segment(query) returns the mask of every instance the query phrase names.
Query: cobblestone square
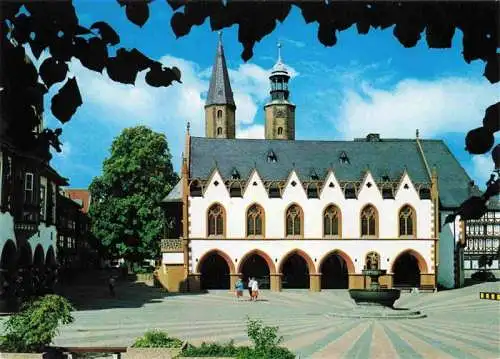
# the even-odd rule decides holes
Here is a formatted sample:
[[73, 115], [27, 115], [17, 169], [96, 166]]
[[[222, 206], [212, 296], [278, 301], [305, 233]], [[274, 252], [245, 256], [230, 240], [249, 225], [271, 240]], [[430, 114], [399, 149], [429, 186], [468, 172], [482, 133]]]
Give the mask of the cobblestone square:
[[228, 341], [233, 338], [237, 344], [247, 344], [245, 316], [262, 320], [268, 325], [278, 325], [284, 338], [284, 345], [297, 353], [298, 358], [473, 358], [483, 359], [500, 357], [500, 301], [479, 299], [479, 291], [500, 291], [500, 283], [488, 283], [436, 293], [402, 293], [400, 300], [396, 302], [396, 307], [420, 310], [426, 314], [427, 318], [406, 320], [383, 320], [336, 318], [331, 313], [352, 309], [355, 304], [349, 297], [347, 290], [328, 290], [313, 294], [305, 290], [286, 290], [279, 293], [263, 291], [260, 302], [237, 301], [232, 294], [225, 291], [211, 291], [206, 294], [170, 295], [152, 287], [137, 288], [138, 283], [121, 282], [117, 287], [117, 298], [110, 298], [104, 286], [87, 293], [82, 292], [76, 302], [75, 323], [63, 328], [55, 341], [55, 345], [70, 346], [122, 346], [131, 345], [136, 337], [141, 336], [146, 330], [155, 328], [167, 331], [170, 335], [196, 343], [204, 341]]

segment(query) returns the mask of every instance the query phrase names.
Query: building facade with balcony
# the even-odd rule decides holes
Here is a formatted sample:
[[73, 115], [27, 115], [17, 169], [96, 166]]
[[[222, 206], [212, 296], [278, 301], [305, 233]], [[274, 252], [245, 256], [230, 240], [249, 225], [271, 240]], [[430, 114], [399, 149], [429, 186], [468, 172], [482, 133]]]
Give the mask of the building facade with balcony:
[[62, 270], [69, 276], [75, 271], [93, 266], [97, 266], [97, 256], [95, 252], [89, 245], [90, 227], [90, 221], [87, 213], [90, 200], [88, 191], [80, 189], [63, 188], [58, 195], [58, 205], [57, 210], [58, 214], [56, 228], [57, 226], [58, 238], [57, 243], [58, 261]]
[[326, 288], [363, 288], [369, 286], [371, 280], [361, 274], [369, 258], [377, 258], [378, 267], [387, 273], [379, 280], [384, 287], [406, 287], [437, 288], [439, 265], [446, 269], [438, 277], [453, 287], [453, 252], [440, 249], [440, 239], [446, 237], [453, 247], [459, 238], [460, 219], [441, 228], [441, 209], [456, 209], [468, 196], [471, 180], [442, 140], [421, 140], [417, 134], [416, 139], [385, 139], [376, 134], [351, 141], [295, 141], [295, 105], [290, 101], [288, 84], [290, 75], [280, 56], [270, 74], [271, 96], [265, 107], [265, 139], [235, 139], [235, 106], [220, 38], [205, 108], [206, 137], [194, 137], [187, 131], [180, 181], [164, 200], [167, 232], [162, 244], [162, 266], [157, 277], [170, 291], [192, 291], [215, 288], [232, 288], [238, 277], [257, 277], [262, 287], [277, 291], [286, 288], [307, 288], [316, 291]]
[[[13, 296], [23, 296], [44, 290], [54, 282], [57, 263], [57, 238], [56, 219], [57, 195], [59, 186], [67, 185], [67, 180], [59, 175], [49, 164], [50, 156], [47, 141], [42, 140], [47, 134], [43, 129], [43, 85], [38, 83], [35, 88], [26, 89], [32, 94], [40, 95], [39, 107], [32, 109], [39, 124], [26, 132], [21, 131], [30, 119], [26, 118], [14, 120], [8, 117], [13, 113], [7, 111], [5, 106], [1, 109], [0, 144], [0, 279], [2, 298]], [[27, 57], [25, 63], [31, 63]], [[6, 101], [2, 96], [2, 105]]]
[[[464, 225], [465, 231], [459, 255], [461, 256], [463, 276], [466, 279], [471, 278], [471, 275], [481, 269], [488, 269], [494, 274], [496, 278], [500, 278], [500, 261], [498, 257], [500, 248], [500, 207], [497, 201], [495, 202], [481, 218], [476, 220], [466, 220]], [[486, 256], [486, 258], [491, 258], [491, 266], [487, 266], [483, 268], [480, 267], [480, 260], [481, 256]]]

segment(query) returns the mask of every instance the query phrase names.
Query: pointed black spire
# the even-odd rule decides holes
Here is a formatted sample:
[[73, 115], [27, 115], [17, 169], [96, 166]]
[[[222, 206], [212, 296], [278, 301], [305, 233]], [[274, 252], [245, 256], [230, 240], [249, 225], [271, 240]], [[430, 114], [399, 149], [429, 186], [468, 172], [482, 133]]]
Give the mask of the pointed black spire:
[[218, 105], [231, 105], [235, 107], [235, 104], [229, 78], [222, 42], [222, 33], [219, 31], [219, 40], [217, 48], [216, 58], [213, 66], [209, 89], [206, 104], [206, 106], [217, 104]]

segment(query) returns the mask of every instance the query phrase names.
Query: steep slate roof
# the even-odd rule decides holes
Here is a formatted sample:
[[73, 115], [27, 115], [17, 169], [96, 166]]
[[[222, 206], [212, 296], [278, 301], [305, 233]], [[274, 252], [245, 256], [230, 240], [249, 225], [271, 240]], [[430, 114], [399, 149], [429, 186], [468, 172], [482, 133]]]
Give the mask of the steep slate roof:
[[[233, 168], [237, 169], [242, 179], [246, 179], [255, 167], [263, 180], [286, 180], [293, 168], [301, 180], [309, 180], [312, 168], [316, 171], [320, 179], [324, 179], [329, 169], [333, 170], [338, 181], [360, 181], [368, 168], [376, 182], [381, 182], [383, 176], [388, 175], [391, 181], [398, 181], [406, 169], [412, 181], [419, 183], [431, 183], [415, 140], [409, 139], [382, 139], [376, 142], [363, 140], [345, 141], [264, 140], [260, 139], [222, 139], [191, 137], [190, 162], [190, 174], [192, 178], [207, 179], [216, 167], [224, 179], [230, 178]], [[429, 166], [435, 165], [438, 171], [440, 199], [443, 207], [456, 207], [469, 196], [469, 186], [470, 178], [442, 140], [420, 140]], [[267, 153], [272, 150], [276, 154], [277, 163], [267, 162]], [[344, 151], [349, 159], [350, 164], [340, 164], [339, 157]]]
[[230, 84], [228, 72], [221, 38], [219, 39], [215, 61], [213, 67], [206, 104], [206, 106], [215, 104], [220, 105], [227, 104], [235, 106], [232, 89]]
[[161, 202], [181, 202], [182, 200], [182, 180], [179, 180], [179, 181], [172, 189], [168, 194]]

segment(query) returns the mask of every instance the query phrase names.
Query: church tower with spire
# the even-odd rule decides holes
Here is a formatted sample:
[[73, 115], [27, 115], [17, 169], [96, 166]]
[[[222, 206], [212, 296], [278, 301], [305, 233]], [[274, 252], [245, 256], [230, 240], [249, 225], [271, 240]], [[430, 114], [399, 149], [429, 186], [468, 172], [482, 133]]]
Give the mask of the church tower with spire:
[[205, 106], [205, 133], [207, 138], [226, 138], [235, 139], [235, 112], [236, 108], [231, 87], [222, 43], [222, 34], [220, 31], [215, 61], [213, 66], [207, 99]]
[[281, 58], [281, 44], [278, 44], [278, 60], [272, 69], [270, 77], [271, 87], [271, 100], [264, 106], [265, 118], [265, 139], [272, 139], [295, 140], [295, 105], [289, 101], [289, 96], [288, 83], [291, 76]]

